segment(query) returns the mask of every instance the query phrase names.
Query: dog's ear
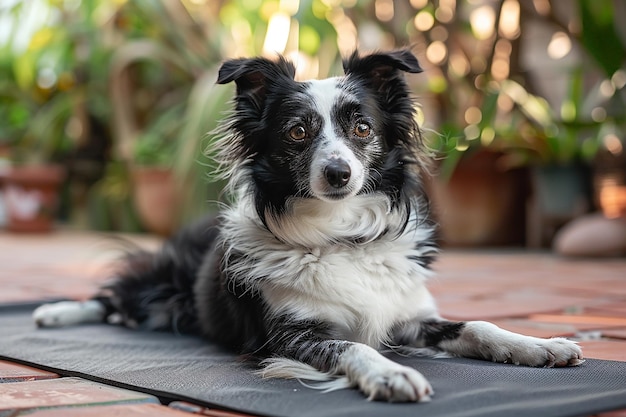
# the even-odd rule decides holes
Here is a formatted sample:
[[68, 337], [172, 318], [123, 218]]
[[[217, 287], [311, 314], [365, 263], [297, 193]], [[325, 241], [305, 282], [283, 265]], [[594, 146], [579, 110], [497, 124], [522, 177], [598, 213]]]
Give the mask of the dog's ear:
[[219, 71], [217, 82], [219, 84], [224, 84], [235, 81], [237, 88], [237, 94], [250, 93], [264, 95], [270, 83], [274, 83], [286, 79], [293, 80], [295, 76], [295, 66], [280, 55], [275, 62], [265, 58], [252, 58], [248, 59], [244, 58], [229, 60], [223, 63]]
[[363, 77], [366, 81], [377, 87], [383, 84], [387, 81], [396, 77], [400, 71], [411, 73], [419, 73], [423, 71], [416, 57], [408, 49], [404, 49], [385, 53], [376, 53], [360, 57], [357, 51], [353, 52], [352, 55], [343, 61], [344, 71], [346, 75], [354, 75]]

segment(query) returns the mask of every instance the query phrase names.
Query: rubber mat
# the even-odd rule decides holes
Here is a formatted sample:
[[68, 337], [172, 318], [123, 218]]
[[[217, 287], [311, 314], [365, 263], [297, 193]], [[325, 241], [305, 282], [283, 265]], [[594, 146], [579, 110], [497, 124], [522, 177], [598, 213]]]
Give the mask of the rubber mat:
[[530, 368], [464, 359], [430, 359], [389, 356], [400, 363], [416, 368], [428, 378], [436, 392], [430, 402], [417, 404], [393, 404], [366, 401], [358, 391], [349, 389], [326, 393], [309, 388], [297, 381], [279, 380], [265, 380], [255, 375], [253, 367], [228, 351], [199, 338], [162, 333], [139, 332], [104, 324], [55, 329], [36, 329], [30, 317], [33, 306], [0, 307], [0, 357], [32, 365], [68, 376], [76, 376], [152, 394], [167, 400], [185, 400], [208, 406], [258, 415], [315, 417], [326, 416], [427, 416], [466, 417], [475, 416], [562, 417], [585, 416], [626, 407], [626, 362], [619, 362], [589, 359], [582, 366], [567, 368]]

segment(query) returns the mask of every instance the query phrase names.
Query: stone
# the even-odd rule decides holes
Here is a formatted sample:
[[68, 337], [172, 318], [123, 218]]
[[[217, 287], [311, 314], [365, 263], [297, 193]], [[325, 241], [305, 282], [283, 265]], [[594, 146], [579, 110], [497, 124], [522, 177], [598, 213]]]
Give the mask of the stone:
[[592, 213], [575, 219], [563, 227], [555, 236], [553, 243], [553, 248], [555, 252], [561, 255], [571, 257], [613, 257], [626, 255], [626, 218], [622, 217], [613, 219], [606, 218], [600, 213]]

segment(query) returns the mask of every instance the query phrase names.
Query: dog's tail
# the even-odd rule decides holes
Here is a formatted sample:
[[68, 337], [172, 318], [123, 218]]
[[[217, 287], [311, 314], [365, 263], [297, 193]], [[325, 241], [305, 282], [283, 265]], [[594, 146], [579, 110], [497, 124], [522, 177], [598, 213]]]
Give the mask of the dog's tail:
[[[260, 364], [262, 368], [256, 373], [264, 378], [298, 379], [305, 387], [317, 389], [328, 392], [352, 387], [353, 385], [345, 375], [338, 375], [333, 373], [320, 371], [309, 365], [299, 361], [287, 358], [279, 357], [273, 357], [263, 360]], [[303, 381], [311, 381], [310, 383]]]
[[90, 300], [85, 302], [64, 302], [44, 305], [35, 310], [33, 317], [39, 327], [57, 327], [92, 322], [107, 322], [124, 325], [128, 327], [182, 333], [198, 333], [198, 324], [193, 291], [198, 271], [207, 252], [215, 243], [217, 235], [216, 220], [206, 219], [183, 230], [167, 240], [158, 252], [150, 252], [139, 250], [130, 251], [121, 261], [112, 281], [102, 287], [100, 292]]

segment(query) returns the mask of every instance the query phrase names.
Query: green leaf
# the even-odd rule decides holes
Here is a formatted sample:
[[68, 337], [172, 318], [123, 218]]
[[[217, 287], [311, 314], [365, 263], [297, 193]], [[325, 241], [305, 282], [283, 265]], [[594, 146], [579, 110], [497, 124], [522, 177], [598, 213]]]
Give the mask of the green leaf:
[[485, 96], [481, 108], [482, 114], [482, 118], [479, 124], [480, 128], [482, 129], [493, 124], [497, 111], [497, 103], [499, 96], [499, 92], [488, 92]]
[[582, 23], [581, 40], [588, 52], [598, 63], [609, 78], [619, 69], [626, 56], [626, 50], [619, 37], [616, 30], [614, 20], [615, 11], [613, 5], [613, 0], [579, 0], [580, 13]]
[[16, 58], [13, 63], [14, 76], [17, 84], [22, 90], [27, 90], [34, 86], [35, 78], [35, 71], [36, 61], [35, 57], [32, 53], [26, 52]]

